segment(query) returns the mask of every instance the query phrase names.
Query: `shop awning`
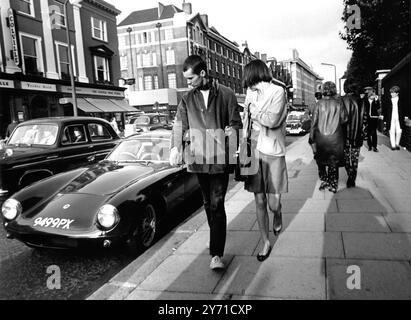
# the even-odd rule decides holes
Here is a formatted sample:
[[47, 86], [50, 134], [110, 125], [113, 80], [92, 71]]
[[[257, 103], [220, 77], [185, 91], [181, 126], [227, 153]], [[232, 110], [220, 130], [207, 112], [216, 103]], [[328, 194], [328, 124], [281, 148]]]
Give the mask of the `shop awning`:
[[[91, 104], [88, 102], [83, 98], [77, 98], [77, 107], [83, 111], [87, 113], [99, 113], [104, 112], [104, 111], [96, 107], [95, 105]], [[65, 103], [72, 103], [72, 98], [65, 98]]]
[[111, 113], [122, 112], [120, 113], [126, 112], [125, 110], [116, 104], [112, 102], [108, 99], [100, 99], [88, 98], [84, 98], [87, 102], [91, 104], [95, 107], [101, 110], [100, 112], [107, 112]]
[[110, 99], [110, 101], [124, 109], [125, 109], [126, 112], [136, 112], [137, 110], [137, 109], [129, 105], [129, 104], [125, 99], [119, 100], [114, 99]]

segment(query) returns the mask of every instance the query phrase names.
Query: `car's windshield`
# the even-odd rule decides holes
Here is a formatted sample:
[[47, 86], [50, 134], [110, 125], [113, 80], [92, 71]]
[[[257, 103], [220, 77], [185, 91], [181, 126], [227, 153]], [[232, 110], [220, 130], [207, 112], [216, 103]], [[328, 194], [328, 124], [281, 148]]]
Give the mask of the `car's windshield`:
[[130, 122], [131, 123], [133, 123], [139, 125], [148, 125], [150, 122], [150, 117], [146, 116], [141, 116], [136, 118], [132, 120], [135, 120]]
[[146, 137], [142, 138], [129, 140], [124, 141], [116, 147], [113, 151], [107, 158], [107, 160], [121, 162], [155, 161], [156, 162], [168, 162], [170, 153], [169, 152], [170, 144], [170, 140], [166, 138], [150, 137]]
[[289, 114], [287, 118], [287, 121], [293, 121], [300, 120], [302, 119], [302, 115], [293, 114]]
[[28, 145], [45, 145], [49, 146], [54, 145], [57, 139], [58, 125], [56, 124], [34, 124], [29, 125], [24, 125], [17, 127], [8, 141], [8, 144], [13, 145], [21, 144]]

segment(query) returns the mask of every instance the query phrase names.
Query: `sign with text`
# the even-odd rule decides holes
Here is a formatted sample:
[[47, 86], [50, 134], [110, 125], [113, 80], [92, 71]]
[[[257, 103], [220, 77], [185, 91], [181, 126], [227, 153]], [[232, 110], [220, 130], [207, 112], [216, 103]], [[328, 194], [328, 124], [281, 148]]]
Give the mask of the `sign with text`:
[[14, 88], [14, 81], [10, 80], [6, 80], [0, 79], [0, 88]]
[[16, 22], [14, 11], [11, 7], [8, 11], [9, 26], [10, 28], [12, 44], [13, 59], [16, 65], [16, 66], [21, 67], [20, 51], [18, 37]]
[[21, 88], [25, 90], [45, 91], [49, 91], [56, 92], [57, 90], [56, 85], [50, 84], [41, 83], [27, 82], [21, 82]]
[[[120, 91], [111, 90], [97, 89], [90, 88], [76, 87], [76, 92], [77, 94], [88, 95], [105, 96], [112, 97], [119, 97], [124, 98], [124, 92]], [[71, 93], [71, 87], [69, 86], [60, 86], [60, 91], [64, 93]]]

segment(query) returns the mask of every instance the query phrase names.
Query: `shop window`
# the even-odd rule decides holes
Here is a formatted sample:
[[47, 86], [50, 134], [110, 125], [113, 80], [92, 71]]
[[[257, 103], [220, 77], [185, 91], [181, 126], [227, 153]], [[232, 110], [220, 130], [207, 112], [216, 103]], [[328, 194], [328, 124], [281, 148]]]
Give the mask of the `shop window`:
[[94, 56], [95, 69], [95, 73], [96, 81], [99, 82], [110, 82], [110, 77], [109, 60], [106, 58], [98, 56]]
[[18, 9], [16, 9], [20, 12], [34, 17], [35, 16], [34, 11], [33, 0], [17, 0]]
[[92, 28], [92, 34], [93, 38], [104, 41], [107, 41], [107, 25], [106, 21], [93, 17], [91, 18]]

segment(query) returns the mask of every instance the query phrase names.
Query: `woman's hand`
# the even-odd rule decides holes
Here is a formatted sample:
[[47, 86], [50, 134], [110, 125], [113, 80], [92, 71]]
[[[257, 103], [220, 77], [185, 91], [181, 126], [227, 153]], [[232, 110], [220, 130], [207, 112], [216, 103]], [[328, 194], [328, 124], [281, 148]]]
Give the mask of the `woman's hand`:
[[250, 104], [249, 109], [250, 107], [251, 118], [252, 120], [256, 120], [257, 118], [258, 112], [259, 114], [259, 110], [254, 104]]

